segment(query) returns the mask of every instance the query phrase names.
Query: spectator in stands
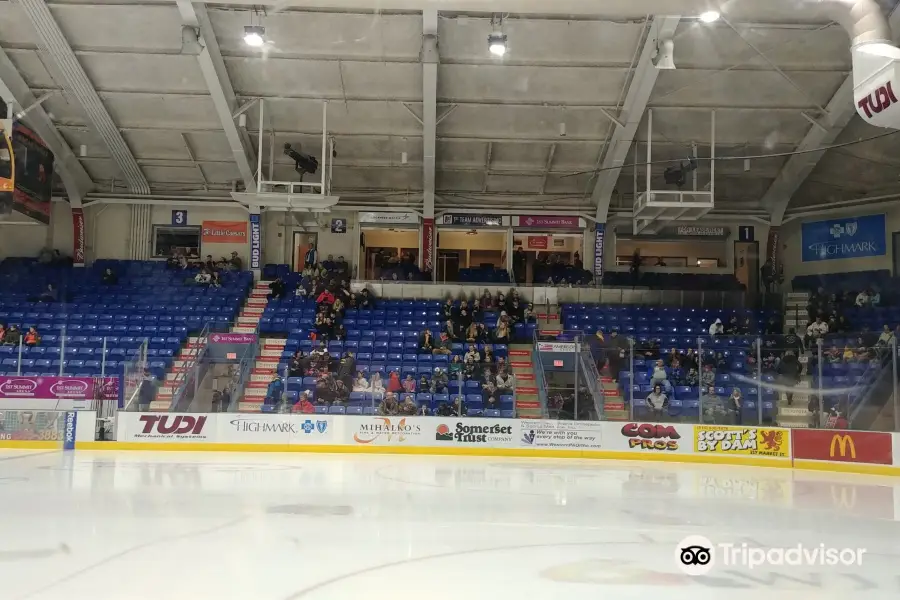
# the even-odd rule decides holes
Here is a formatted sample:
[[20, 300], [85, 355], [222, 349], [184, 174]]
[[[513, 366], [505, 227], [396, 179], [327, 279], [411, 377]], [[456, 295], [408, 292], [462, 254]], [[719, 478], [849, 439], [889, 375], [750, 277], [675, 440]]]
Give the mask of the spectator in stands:
[[340, 341], [345, 341], [347, 336], [347, 331], [342, 323], [336, 323], [333, 328], [332, 339]]
[[683, 385], [691, 387], [697, 387], [700, 382], [699, 378], [699, 374], [695, 368], [690, 368], [685, 375], [683, 381]]
[[349, 400], [350, 389], [342, 380], [336, 380], [334, 384], [334, 389], [332, 393], [332, 406], [336, 405], [341, 406], [346, 405]]
[[353, 392], [366, 392], [370, 390], [370, 385], [363, 371], [358, 371], [353, 385]]
[[24, 340], [24, 344], [27, 346], [33, 347], [40, 344], [41, 338], [37, 331], [35, 327], [31, 326], [26, 334]]
[[[780, 385], [793, 389], [799, 384], [803, 367], [799, 360], [798, 355], [792, 350], [787, 350], [782, 357], [777, 366], [777, 372], [778, 376], [777, 380]], [[793, 391], [786, 391], [786, 397], [788, 405], [791, 405], [793, 401]]]
[[497, 343], [504, 344], [508, 343], [510, 340], [510, 331], [508, 323], [502, 320], [494, 332], [494, 339]]
[[635, 287], [638, 285], [640, 277], [640, 271], [642, 263], [642, 260], [640, 252], [640, 248], [636, 248], [632, 256], [630, 264], [630, 271], [632, 282], [632, 286]]
[[438, 355], [438, 354], [449, 355], [452, 350], [452, 340], [446, 331], [442, 331], [436, 341], [433, 354]]
[[724, 327], [722, 323], [721, 319], [717, 318], [709, 327], [709, 335], [713, 336], [720, 335], [724, 334]]
[[306, 253], [304, 257], [304, 265], [308, 267], [315, 267], [318, 263], [318, 255], [317, 250], [315, 246], [310, 246]]
[[457, 310], [453, 303], [452, 298], [447, 298], [444, 305], [442, 307], [442, 315], [444, 321], [451, 321], [455, 318], [457, 314]]
[[216, 264], [211, 255], [207, 255], [206, 259], [201, 266], [209, 272], [216, 271]]
[[657, 360], [650, 373], [650, 383], [653, 385], [662, 385], [663, 387], [667, 387], [668, 381], [668, 374], [663, 360]]
[[[829, 364], [833, 364], [843, 362], [844, 356], [843, 352], [834, 344], [832, 347], [824, 352], [824, 358]], [[850, 353], [852, 357], [852, 349]]]
[[467, 358], [463, 364], [463, 375], [466, 380], [475, 380], [479, 379], [480, 369], [478, 364], [471, 358]]
[[403, 396], [403, 400], [399, 407], [399, 414], [412, 416], [416, 415], [418, 411], [418, 407], [412, 394], [407, 394]]
[[106, 285], [114, 285], [118, 283], [118, 278], [116, 274], [111, 269], [107, 268], [102, 276], [102, 282]]
[[420, 352], [429, 353], [433, 353], [435, 341], [430, 329], [426, 328], [422, 333], [419, 338], [418, 348]]
[[454, 342], [460, 339], [461, 332], [460, 332], [458, 327], [453, 320], [447, 320], [445, 323], [444, 328], [442, 333], [447, 336], [448, 340]]
[[407, 393], [416, 393], [416, 382], [411, 374], [407, 374], [406, 378], [402, 382], [402, 390]]
[[703, 412], [702, 413], [702, 423], [723, 425], [727, 424], [727, 415], [722, 400], [718, 395], [714, 385], [704, 387], [705, 393], [701, 399]]
[[340, 361], [338, 369], [337, 379], [343, 382], [347, 387], [351, 386], [354, 371], [356, 371], [356, 360], [352, 351], [346, 351]]
[[855, 301], [855, 305], [859, 308], [865, 308], [870, 306], [871, 297], [870, 296], [868, 290], [862, 290], [857, 294]]
[[456, 396], [453, 401], [449, 416], [458, 417], [462, 417], [467, 416], [468, 410], [461, 396]]
[[1, 346], [4, 342], [7, 331], [7, 329], [5, 325], [6, 324], [0, 323], [0, 344]]
[[733, 315], [730, 319], [728, 324], [725, 330], [725, 334], [733, 336], [740, 335], [741, 331], [741, 327], [737, 316]]
[[219, 271], [213, 271], [211, 275], [210, 286], [214, 288], [222, 288], [222, 283]]
[[371, 377], [371, 392], [374, 394], [384, 394], [385, 392], [384, 382], [380, 373], [376, 371]]
[[876, 347], [882, 348], [891, 346], [894, 338], [894, 335], [889, 326], [886, 323], [883, 327], [883, 330], [876, 343]]
[[731, 395], [729, 397], [726, 407], [730, 414], [730, 419], [733, 424], [738, 425], [742, 425], [742, 410], [743, 402], [742, 393], [739, 388], [733, 388]]
[[821, 316], [817, 316], [814, 322], [810, 323], [807, 329], [807, 335], [811, 337], [814, 340], [825, 336], [829, 331], [827, 323], [823, 321]]
[[197, 284], [203, 286], [203, 285], [208, 286], [211, 281], [211, 275], [204, 266], [197, 274], [194, 279]]
[[463, 370], [465, 365], [462, 363], [460, 355], [454, 355], [449, 365], [449, 375], [450, 379], [454, 380], [458, 379]]
[[359, 308], [366, 310], [371, 310], [375, 308], [376, 299], [374, 297], [368, 289], [369, 288], [365, 288], [360, 292], [359, 304]]
[[21, 336], [21, 332], [17, 325], [13, 324], [7, 329], [5, 334], [3, 343], [4, 345], [17, 346], [20, 344]]
[[470, 323], [465, 333], [465, 338], [467, 342], [471, 342], [473, 343], [477, 341], [478, 328], [476, 323], [474, 322]]
[[266, 396], [264, 401], [264, 405], [273, 409], [281, 403], [284, 392], [284, 384], [281, 378], [276, 375], [270, 383], [267, 388]]
[[281, 277], [278, 277], [268, 285], [271, 293], [267, 295], [268, 300], [282, 300], [286, 295], [286, 286]]
[[431, 393], [447, 393], [449, 383], [449, 379], [446, 373], [439, 367], [435, 367], [431, 383]]
[[839, 333], [849, 333], [853, 331], [852, 327], [848, 320], [844, 315], [840, 315], [837, 319], [835, 327], [832, 330], [832, 332]]
[[828, 429], [849, 429], [849, 422], [838, 409], [835, 405], [830, 410], [824, 426]]
[[781, 325], [778, 321], [775, 316], [770, 316], [764, 328], [764, 334], [769, 335], [777, 335], [782, 333], [783, 329]]
[[138, 403], [140, 412], [149, 412], [151, 404], [155, 398], [156, 392], [156, 381], [151, 372], [145, 368], [138, 392]]
[[379, 415], [388, 416], [395, 416], [399, 414], [400, 408], [396, 395], [393, 393], [389, 392], [385, 394], [384, 398], [378, 407], [377, 411]]
[[480, 362], [481, 358], [479, 353], [475, 344], [470, 344], [468, 350], [465, 355], [465, 361], [469, 362], [470, 360], [474, 362]]
[[446, 417], [453, 416], [453, 411], [447, 402], [441, 401], [435, 411], [435, 416]]
[[485, 289], [482, 297], [480, 301], [480, 307], [483, 312], [488, 312], [493, 310], [495, 306], [494, 300], [489, 290]]
[[522, 319], [524, 323], [537, 323], [537, 316], [535, 312], [533, 303], [528, 303], [523, 313], [523, 319]]
[[396, 394], [403, 391], [403, 386], [400, 380], [398, 371], [391, 371], [388, 382], [386, 388], [388, 392]]
[[648, 416], [650, 420], [660, 421], [664, 415], [665, 410], [667, 409], [669, 400], [661, 384], [658, 383], [653, 386], [652, 392], [646, 398], [646, 403], [649, 414]]
[[496, 375], [495, 383], [500, 394], [512, 394], [514, 387], [514, 375], [507, 373], [501, 372]]
[[701, 386], [706, 387], [714, 386], [715, 382], [716, 372], [713, 367], [712, 363], [705, 363], [703, 367], [702, 371], [700, 375], [700, 382]]
[[297, 401], [292, 408], [292, 412], [297, 412], [307, 414], [311, 414], [315, 412], [315, 406], [310, 399], [310, 390], [306, 390], [302, 392]]
[[489, 383], [482, 388], [482, 396], [485, 410], [501, 410], [501, 404], [499, 398], [499, 391], [491, 384]]
[[237, 251], [232, 251], [231, 256], [228, 262], [228, 267], [232, 270], [237, 271], [241, 271], [243, 267], [242, 260], [238, 255]]
[[767, 259], [760, 269], [760, 279], [763, 286], [763, 291], [767, 293], [774, 293], [777, 276], [775, 267], [770, 259]]
[[291, 358], [289, 365], [289, 376], [294, 377], [302, 377], [308, 368], [308, 361], [300, 350], [297, 350]]

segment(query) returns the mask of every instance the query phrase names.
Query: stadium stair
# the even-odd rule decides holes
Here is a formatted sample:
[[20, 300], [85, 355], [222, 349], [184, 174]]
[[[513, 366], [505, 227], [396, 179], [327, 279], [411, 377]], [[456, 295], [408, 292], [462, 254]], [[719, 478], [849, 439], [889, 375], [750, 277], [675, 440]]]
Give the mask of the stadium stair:
[[269, 281], [258, 281], [255, 285], [241, 310], [235, 324], [231, 330], [234, 333], [253, 333], [257, 332], [260, 320], [268, 303], [267, 295], [269, 294]]
[[805, 329], [808, 317], [807, 312], [807, 308], [809, 301], [809, 293], [805, 292], [792, 292], [787, 294], [785, 302], [785, 333], [789, 332], [790, 328], [795, 328], [798, 334], [802, 334]]
[[150, 411], [168, 411], [172, 409], [172, 404], [176, 393], [190, 370], [195, 364], [197, 354], [203, 343], [203, 339], [195, 336], [188, 338], [187, 342], [181, 349], [172, 364], [166, 372], [164, 381], [157, 391], [156, 397], [150, 406]]
[[517, 418], [541, 418], [542, 409], [535, 381], [533, 358], [533, 344], [521, 343], [509, 344], [509, 365], [515, 379], [516, 384], [515, 405]]
[[267, 387], [277, 374], [278, 366], [285, 348], [287, 339], [270, 338], [261, 341], [260, 348], [260, 353], [251, 372], [250, 378], [244, 390], [244, 395], [239, 404], [238, 412], [261, 412], [262, 407], [266, 394]]

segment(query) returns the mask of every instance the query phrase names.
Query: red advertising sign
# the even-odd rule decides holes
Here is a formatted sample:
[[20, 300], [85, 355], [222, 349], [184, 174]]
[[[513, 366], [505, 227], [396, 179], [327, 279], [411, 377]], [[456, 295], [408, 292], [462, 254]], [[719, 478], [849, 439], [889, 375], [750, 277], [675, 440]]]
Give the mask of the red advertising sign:
[[527, 245], [529, 249], [547, 249], [549, 244], [549, 238], [546, 236], [528, 236], [527, 241]]
[[79, 208], [72, 208], [73, 238], [73, 263], [75, 267], [83, 267], [85, 264], [85, 219], [83, 209]]
[[793, 458], [801, 460], [815, 460], [888, 465], [893, 464], [892, 439], [890, 433], [864, 431], [801, 429], [792, 429]]
[[523, 227], [554, 228], [581, 228], [579, 217], [575, 216], [556, 216], [534, 215], [524, 215], [516, 218], [516, 226]]
[[434, 260], [434, 218], [424, 218], [422, 229], [422, 270], [428, 272], [433, 272]]
[[248, 225], [247, 221], [203, 221], [202, 226], [202, 243], [246, 243], [248, 239], [247, 235]]

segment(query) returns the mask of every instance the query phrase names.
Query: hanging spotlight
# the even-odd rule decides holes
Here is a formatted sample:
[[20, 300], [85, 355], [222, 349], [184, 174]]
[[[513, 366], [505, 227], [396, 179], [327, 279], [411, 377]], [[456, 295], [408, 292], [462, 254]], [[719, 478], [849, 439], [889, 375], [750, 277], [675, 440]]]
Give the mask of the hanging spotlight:
[[258, 25], [248, 25], [244, 27], [244, 41], [248, 46], [255, 47], [261, 47], [264, 43], [265, 27]]
[[502, 18], [495, 15], [492, 19], [492, 32], [487, 38], [489, 51], [492, 55], [500, 57], [504, 56], [507, 50], [507, 37], [502, 31]]
[[702, 22], [707, 23], [711, 23], [716, 21], [720, 18], [720, 14], [718, 11], [710, 10], [700, 14], [699, 18]]

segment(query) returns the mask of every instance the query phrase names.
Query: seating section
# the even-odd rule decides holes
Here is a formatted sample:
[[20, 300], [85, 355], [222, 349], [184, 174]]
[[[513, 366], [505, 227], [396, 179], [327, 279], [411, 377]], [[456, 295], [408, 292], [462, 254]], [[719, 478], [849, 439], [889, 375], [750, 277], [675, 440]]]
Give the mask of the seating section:
[[[327, 348], [333, 359], [348, 351], [355, 352], [358, 371], [363, 371], [368, 377], [377, 372], [385, 379], [396, 370], [404, 380], [410, 374], [418, 382], [423, 376], [430, 382], [436, 367], [447, 371], [454, 354], [463, 357], [469, 344], [453, 343], [450, 355], [419, 353], [418, 337], [427, 327], [437, 336], [443, 327], [440, 301], [408, 300], [379, 300], [374, 310], [347, 310], [343, 322], [348, 334], [345, 341], [329, 341]], [[288, 368], [290, 359], [298, 349], [308, 354], [315, 346], [309, 335], [314, 331], [315, 301], [297, 298], [270, 301], [260, 322], [260, 332], [270, 334], [287, 332], [288, 336], [278, 367], [279, 374]], [[514, 398], [510, 395], [501, 397], [502, 411], [483, 411], [482, 384], [477, 381], [450, 381], [448, 394], [417, 393], [416, 398], [418, 404], [426, 403], [433, 412], [441, 402], [447, 402], [462, 394], [470, 415], [514, 417]], [[371, 414], [377, 402], [369, 392], [353, 392], [345, 411], [350, 414]], [[292, 377], [287, 380], [286, 394], [290, 403], [296, 402], [300, 393], [305, 390], [315, 391], [315, 377]], [[521, 339], [532, 339], [536, 325], [519, 323], [514, 327], [514, 334]], [[495, 358], [508, 358], [508, 344], [476, 344], [481, 352], [486, 345], [493, 348]], [[497, 312], [487, 312], [482, 316], [488, 330], [493, 330], [498, 317]], [[329, 407], [317, 407], [321, 412]], [[342, 407], [330, 407], [339, 412]]]
[[[193, 275], [190, 271], [169, 271], [163, 262], [101, 260], [86, 268], [41, 266], [28, 259], [6, 259], [0, 266], [0, 322], [25, 328], [35, 325], [43, 339], [38, 346], [23, 349], [21, 374], [29, 376], [59, 375], [61, 365], [64, 376], [100, 376], [102, 361], [106, 358], [106, 374], [118, 374], [144, 340], [148, 340], [150, 369], [162, 379], [190, 332], [200, 331], [208, 322], [213, 329], [224, 330], [234, 320], [252, 281], [252, 274], [248, 272], [226, 274], [222, 288], [203, 288], [186, 285], [183, 280]], [[19, 372], [18, 347], [0, 345], [0, 374], [15, 375]], [[38, 302], [34, 300], [50, 282], [58, 288], [60, 302]], [[118, 276], [118, 283], [111, 285], [102, 284], [102, 275], [108, 267]]]
[[744, 286], [731, 274], [662, 273], [646, 272], [640, 273], [639, 280], [635, 282], [630, 272], [607, 271], [603, 276], [603, 285], [613, 287], [635, 287], [665, 290], [702, 291], [744, 291]]

